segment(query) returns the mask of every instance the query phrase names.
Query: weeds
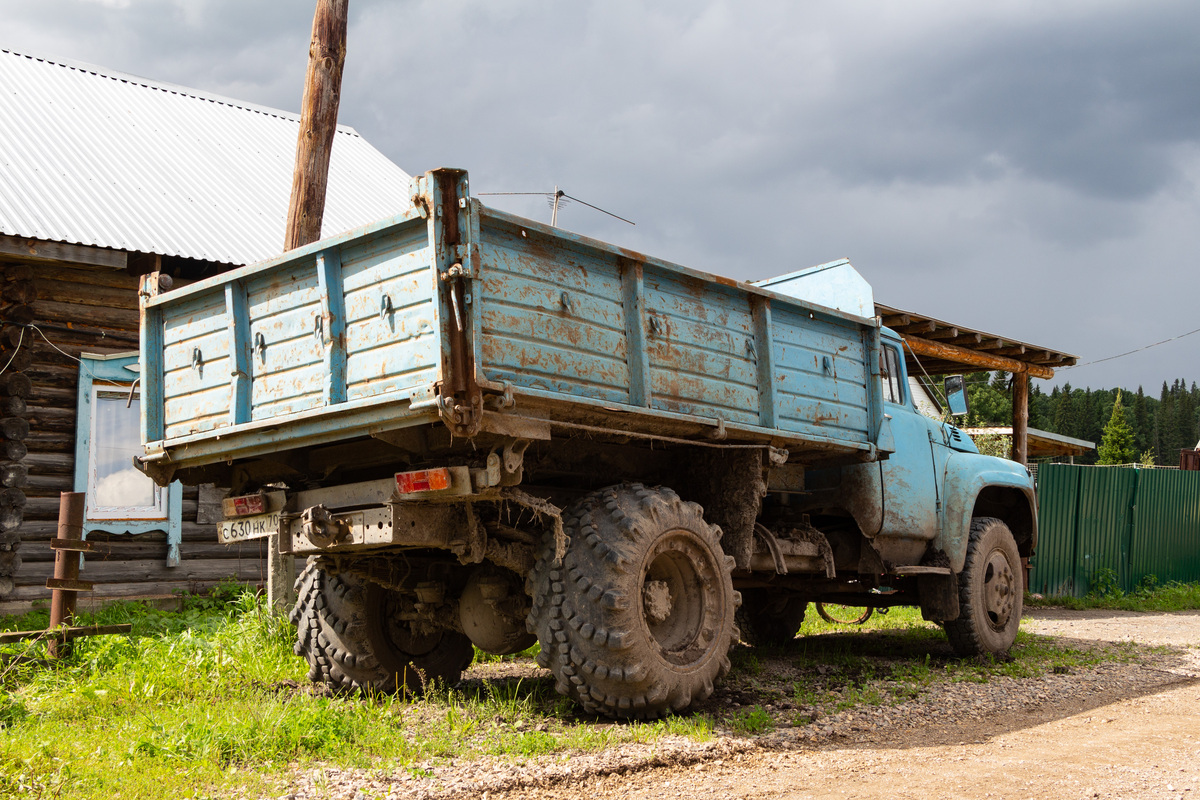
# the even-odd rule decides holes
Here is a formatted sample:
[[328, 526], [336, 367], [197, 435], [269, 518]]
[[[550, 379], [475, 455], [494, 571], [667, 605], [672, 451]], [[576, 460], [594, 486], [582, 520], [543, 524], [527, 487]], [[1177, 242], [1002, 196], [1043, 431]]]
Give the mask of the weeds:
[[1026, 597], [1026, 605], [1030, 607], [1063, 607], [1076, 610], [1091, 609], [1103, 609], [1148, 612], [1165, 612], [1200, 609], [1200, 583], [1188, 583], [1173, 581], [1161, 584], [1155, 575], [1144, 575], [1136, 587], [1128, 593], [1121, 589], [1112, 571], [1101, 569], [1094, 575], [1088, 596], [1080, 598], [1070, 596]]
[[[705, 717], [678, 717], [652, 723], [600, 726], [575, 716], [575, 709], [554, 691], [552, 680], [542, 675], [467, 681], [456, 688], [431, 687], [419, 701], [391, 696], [330, 696], [307, 681], [307, 663], [292, 653], [293, 631], [286, 621], [268, 612], [260, 599], [235, 587], [224, 587], [213, 597], [183, 599], [181, 611], [167, 612], [131, 602], [80, 615], [81, 624], [132, 623], [132, 635], [78, 639], [67, 659], [47, 662], [44, 641], [0, 646], [0, 797], [123, 798], [230, 796], [235, 788], [250, 796], [274, 796], [291, 770], [320, 762], [346, 767], [377, 767], [423, 775], [441, 759], [488, 756], [521, 759], [555, 753], [597, 749], [623, 742], [652, 742], [668, 734], [703, 739], [713, 736], [714, 722]], [[46, 626], [45, 612], [0, 621], [4, 629], [32, 629]]]

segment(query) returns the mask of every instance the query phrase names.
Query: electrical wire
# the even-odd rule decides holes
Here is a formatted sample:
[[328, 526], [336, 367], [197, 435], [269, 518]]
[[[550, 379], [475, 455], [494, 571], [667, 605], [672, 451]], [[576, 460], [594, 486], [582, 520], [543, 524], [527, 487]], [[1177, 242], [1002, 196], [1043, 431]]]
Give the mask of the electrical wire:
[[1200, 332], [1200, 327], [1182, 334], [1119, 354], [1079, 364], [1059, 367], [1056, 369], [1069, 369], [1081, 367], [1104, 362], [1120, 358], [1171, 342]]
[[22, 348], [26, 328], [36, 332], [49, 346], [62, 355], [78, 363], [85, 372], [92, 378], [93, 382], [97, 382], [123, 388], [128, 385], [108, 379], [96, 377], [81, 359], [67, 352], [50, 340], [40, 328], [33, 324], [21, 325], [21, 331], [17, 345], [9, 359], [0, 370], [0, 376], [7, 370]]

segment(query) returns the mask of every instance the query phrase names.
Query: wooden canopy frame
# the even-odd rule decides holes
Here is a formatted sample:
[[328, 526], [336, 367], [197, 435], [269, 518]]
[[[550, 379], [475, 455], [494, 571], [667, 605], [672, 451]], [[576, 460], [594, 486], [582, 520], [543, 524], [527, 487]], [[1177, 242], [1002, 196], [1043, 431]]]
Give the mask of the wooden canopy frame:
[[920, 376], [1000, 370], [1013, 374], [1012, 459], [1026, 464], [1029, 454], [1028, 419], [1029, 376], [1046, 379], [1054, 377], [1054, 368], [1075, 365], [1077, 356], [985, 332], [925, 315], [876, 303], [875, 310], [883, 324], [899, 333], [904, 340], [906, 364], [909, 375]]

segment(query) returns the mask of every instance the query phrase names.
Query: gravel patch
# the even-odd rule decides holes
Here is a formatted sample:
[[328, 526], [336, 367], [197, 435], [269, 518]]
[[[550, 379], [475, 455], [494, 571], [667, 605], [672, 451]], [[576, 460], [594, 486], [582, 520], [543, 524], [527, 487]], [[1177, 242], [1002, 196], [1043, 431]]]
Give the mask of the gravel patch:
[[[567, 787], [607, 776], [630, 775], [655, 768], [724, 765], [725, 770], [765, 751], [835, 750], [864, 747], [904, 747], [987, 742], [990, 738], [1060, 720], [1087, 711], [1200, 680], [1200, 650], [1178, 645], [1200, 641], [1200, 613], [1154, 614], [1076, 612], [1037, 608], [1025, 628], [1039, 634], [1061, 636], [1073, 648], [1103, 647], [1121, 659], [1084, 667], [1064, 667], [1036, 677], [990, 676], [986, 682], [934, 680], [906, 699], [888, 695], [889, 681], [878, 682], [886, 701], [876, 705], [858, 705], [836, 713], [792, 703], [789, 693], [796, 680], [822, 679], [829, 670], [801, 666], [794, 648], [755, 654], [756, 669], [737, 671], [700, 710], [719, 720], [715, 738], [707, 743], [669, 735], [649, 744], [624, 744], [594, 753], [566, 753], [520, 760], [490, 758], [426, 763], [401, 772], [378, 770], [345, 770], [330, 766], [295, 774], [285, 800], [325, 798], [367, 799], [490, 797], [556, 787]], [[844, 654], [847, 640], [866, 653], [886, 652], [902, 638], [892, 631], [843, 634], [835, 649]], [[730, 724], [753, 707], [769, 714], [775, 730], [756, 736], [738, 735]], [[508, 665], [486, 668], [469, 679], [480, 680], [503, 674], [536, 672], [536, 666]], [[926, 641], [916, 643], [928, 653], [896, 652], [897, 660], [933, 657], [951, 660]], [[1132, 639], [1159, 647], [1103, 644]], [[812, 659], [812, 641], [820, 636], [803, 646], [807, 665]], [[1101, 710], [1096, 717], [1099, 725], [1109, 721]]]

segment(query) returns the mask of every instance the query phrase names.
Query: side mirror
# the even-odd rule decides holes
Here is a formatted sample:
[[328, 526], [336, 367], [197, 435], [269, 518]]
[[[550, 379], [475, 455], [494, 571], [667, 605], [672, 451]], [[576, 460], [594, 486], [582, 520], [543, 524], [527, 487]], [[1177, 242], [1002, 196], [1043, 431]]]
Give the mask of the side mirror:
[[949, 412], [953, 416], [962, 416], [968, 414], [969, 406], [964, 377], [960, 375], [954, 375], [945, 377], [944, 386]]

